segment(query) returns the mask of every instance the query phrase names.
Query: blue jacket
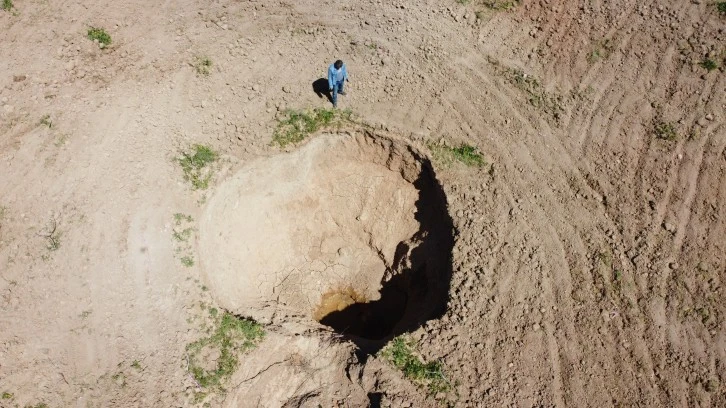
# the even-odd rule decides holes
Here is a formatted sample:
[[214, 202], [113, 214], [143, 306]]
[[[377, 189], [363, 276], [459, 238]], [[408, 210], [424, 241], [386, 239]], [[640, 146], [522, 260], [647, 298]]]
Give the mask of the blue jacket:
[[[328, 73], [328, 77], [329, 89], [332, 89], [336, 83], [337, 71], [333, 63], [329, 66]], [[346, 71], [346, 66], [344, 63], [341, 68], [343, 75], [343, 79], [344, 81], [348, 79], [347, 70]]]

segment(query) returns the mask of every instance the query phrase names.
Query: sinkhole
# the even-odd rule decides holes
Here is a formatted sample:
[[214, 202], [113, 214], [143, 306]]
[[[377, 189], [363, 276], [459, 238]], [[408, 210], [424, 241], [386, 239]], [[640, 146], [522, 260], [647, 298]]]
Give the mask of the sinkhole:
[[295, 151], [251, 162], [221, 184], [210, 200], [200, 222], [200, 257], [206, 281], [220, 305], [232, 311], [254, 316], [254, 311], [274, 309], [316, 321], [352, 341], [367, 353], [377, 351], [392, 337], [415, 329], [428, 320], [440, 317], [446, 308], [451, 272], [451, 253], [453, 245], [453, 225], [447, 209], [446, 197], [425, 154], [405, 141], [362, 131], [319, 135]]

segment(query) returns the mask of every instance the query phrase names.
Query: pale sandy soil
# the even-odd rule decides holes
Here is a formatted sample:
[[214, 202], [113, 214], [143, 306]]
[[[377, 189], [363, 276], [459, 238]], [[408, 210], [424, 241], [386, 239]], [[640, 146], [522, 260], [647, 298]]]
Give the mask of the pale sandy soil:
[[[0, 11], [0, 389], [2, 407], [48, 406], [52, 407], [295, 406], [411, 406], [438, 406], [444, 398], [455, 406], [592, 406], [726, 406], [726, 108], [723, 37], [726, 21], [711, 1], [525, 1], [508, 11], [493, 11], [476, 1], [296, 1], [141, 2], [16, 0], [13, 12]], [[423, 360], [440, 361], [455, 388], [437, 402], [380, 357], [359, 358], [352, 343], [320, 326], [302, 309], [269, 314], [239, 306], [235, 313], [256, 317], [265, 325], [266, 339], [244, 355], [226, 390], [195, 404], [193, 394], [200, 391], [187, 369], [187, 345], [205, 335], [201, 323], [208, 307], [231, 306], [209, 289], [208, 250], [199, 250], [199, 222], [218, 191], [256, 161], [286, 153], [270, 143], [279, 111], [329, 106], [311, 87], [335, 58], [344, 58], [352, 75], [348, 93], [339, 103], [382, 134], [426, 152], [428, 143], [471, 144], [481, 151], [489, 164], [480, 168], [431, 162], [446, 195], [454, 232], [446, 313], [411, 332]], [[174, 158], [194, 143], [209, 145], [221, 154], [209, 190], [192, 191]], [[183, 246], [173, 239], [176, 212], [192, 216], [192, 238]], [[103, 50], [85, 37], [89, 26], [105, 27], [114, 42]], [[656, 123], [672, 123], [676, 139], [662, 140], [653, 133]], [[210, 76], [199, 75], [193, 65], [199, 56], [212, 60]], [[722, 67], [709, 72], [698, 64], [708, 57]], [[54, 227], [59, 246], [50, 251], [48, 236]], [[273, 238], [246, 232], [245, 238], [270, 242]], [[182, 265], [184, 255], [195, 258], [192, 267]]]

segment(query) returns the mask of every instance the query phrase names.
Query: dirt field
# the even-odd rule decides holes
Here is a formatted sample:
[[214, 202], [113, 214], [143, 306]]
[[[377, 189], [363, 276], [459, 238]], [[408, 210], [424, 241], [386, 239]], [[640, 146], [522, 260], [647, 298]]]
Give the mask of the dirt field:
[[[376, 1], [248, 0], [143, 2], [14, 0], [0, 19], [0, 407], [264, 407], [581, 406], [726, 407], [726, 76], [726, 18], [713, 1], [522, 1], [518, 3], [444, 0]], [[338, 107], [352, 111], [357, 123], [324, 130], [285, 148], [270, 142], [285, 111], [331, 107], [313, 86], [337, 57], [345, 60], [352, 80]], [[437, 380], [408, 378], [382, 346], [402, 333], [417, 361], [436, 363]], [[196, 144], [219, 154], [199, 179], [187, 179], [178, 159]], [[471, 166], [441, 159], [435, 152], [464, 144], [474, 146], [487, 163]], [[233, 369], [219, 385], [202, 376], [228, 361]], [[104, 28], [112, 40], [104, 48], [87, 37], [89, 27]], [[359, 318], [358, 336], [351, 336], [339, 322]], [[373, 308], [336, 316], [346, 307], [366, 302]], [[289, 269], [292, 281], [274, 274]], [[385, 283], [377, 300], [376, 282]]]

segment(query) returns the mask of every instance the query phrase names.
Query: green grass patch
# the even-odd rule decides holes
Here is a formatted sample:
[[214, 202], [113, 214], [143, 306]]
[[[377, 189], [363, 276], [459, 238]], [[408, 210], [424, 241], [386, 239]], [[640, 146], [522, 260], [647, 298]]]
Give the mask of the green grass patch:
[[185, 180], [190, 182], [194, 190], [208, 188], [212, 175], [209, 170], [208, 165], [216, 161], [218, 157], [217, 153], [207, 146], [197, 144], [192, 147], [191, 152], [182, 152], [181, 156], [178, 161], [183, 171]]
[[393, 339], [381, 352], [381, 356], [383, 357], [403, 372], [404, 376], [417, 385], [426, 389], [430, 395], [435, 395], [441, 392], [446, 392], [451, 391], [452, 387], [451, 383], [447, 380], [442, 370], [442, 365], [438, 362], [424, 362], [414, 354], [414, 343], [403, 336], [400, 336]]
[[439, 161], [445, 164], [450, 164], [454, 162], [459, 162], [467, 166], [476, 167], [480, 167], [486, 165], [486, 161], [477, 150], [476, 148], [467, 144], [463, 144], [458, 147], [453, 147], [435, 144], [428, 144], [434, 158]]
[[312, 133], [324, 128], [342, 124], [351, 121], [352, 112], [349, 110], [344, 110], [316, 108], [311, 111], [305, 111], [287, 110], [279, 121], [273, 134], [273, 142], [282, 147], [291, 144], [299, 143]]
[[142, 367], [139, 361], [138, 360], [134, 360], [131, 364], [130, 366], [138, 370], [142, 370]]
[[14, 6], [12, 0], [3, 0], [2, 3], [2, 9], [6, 11], [11, 11]]
[[100, 43], [106, 46], [110, 45], [112, 41], [110, 36], [103, 28], [91, 27], [88, 29], [87, 36], [92, 41], [96, 40]]
[[710, 71], [714, 70], [718, 68], [718, 66], [716, 62], [710, 59], [706, 59], [699, 63], [700, 66], [710, 72]]
[[211, 75], [212, 62], [210, 58], [206, 57], [196, 57], [196, 62], [195, 60], [194, 66], [198, 74], [205, 76]]
[[[201, 387], [207, 389], [222, 389], [224, 383], [235, 371], [239, 363], [239, 355], [253, 348], [264, 338], [265, 332], [260, 324], [250, 319], [238, 317], [228, 312], [224, 312], [221, 316], [213, 318], [216, 327], [210, 336], [201, 339], [189, 344], [186, 348], [189, 360], [189, 371]], [[216, 362], [202, 361], [204, 355], [217, 355]]]
[[718, 11], [722, 16], [726, 16], [726, 1], [721, 1], [723, 2], [717, 2], [716, 5]]
[[653, 131], [656, 137], [659, 139], [671, 141], [677, 139], [677, 133], [674, 124], [670, 122], [666, 122], [661, 120], [655, 122]]
[[1, 398], [5, 400], [10, 399], [11, 399], [15, 396], [11, 393], [6, 391], [2, 393]]

